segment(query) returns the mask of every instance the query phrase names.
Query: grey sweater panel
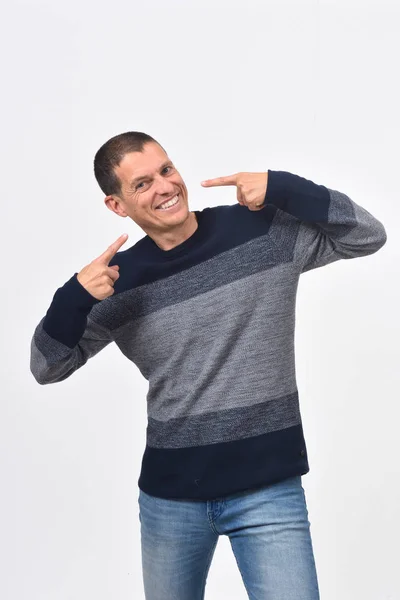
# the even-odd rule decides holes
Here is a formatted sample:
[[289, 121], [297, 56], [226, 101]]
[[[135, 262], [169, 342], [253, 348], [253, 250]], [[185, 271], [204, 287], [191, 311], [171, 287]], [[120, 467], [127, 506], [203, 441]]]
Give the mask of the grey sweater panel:
[[[250, 318], [257, 322], [260, 306], [272, 312], [264, 316], [273, 329], [279, 325], [275, 306], [286, 307], [286, 312], [279, 315], [285, 324], [286, 334], [290, 341], [294, 331], [294, 310], [298, 276], [303, 272], [326, 265], [338, 260], [355, 258], [375, 253], [386, 241], [386, 232], [381, 222], [343, 193], [329, 189], [330, 199], [328, 222], [324, 223], [308, 223], [289, 213], [277, 208], [268, 229], [265, 233], [172, 275], [119, 293], [100, 302], [87, 303], [88, 292], [84, 291], [87, 324], [77, 345], [72, 349], [48, 334], [43, 327], [45, 316], [37, 326], [31, 342], [31, 371], [39, 383], [46, 384], [64, 380], [110, 343], [116, 341], [121, 351], [138, 366], [144, 377], [150, 380], [150, 373], [154, 373], [154, 397], [159, 385], [159, 366], [163, 364], [163, 355], [174, 356], [171, 346], [176, 338], [177, 317], [174, 311], [178, 310], [182, 320], [181, 333], [200, 326], [202, 331], [213, 332], [212, 322], [223, 323], [221, 315], [225, 314], [229, 326], [219, 338], [227, 337], [230, 327], [232, 339], [236, 339]], [[259, 301], [252, 301], [251, 316], [246, 319], [240, 308], [249, 292], [252, 298], [260, 297]], [[186, 362], [189, 374], [198, 367], [195, 361], [191, 367], [190, 358], [201, 354], [191, 353]], [[205, 303], [201, 310], [201, 322], [195, 308], [200, 299]], [[238, 297], [238, 301], [231, 314], [228, 299]], [[195, 341], [199, 348], [205, 348], [204, 340], [198, 334]], [[261, 211], [251, 213], [249, 221], [262, 216]], [[70, 307], [72, 312], [83, 309], [75, 302]], [[254, 331], [250, 328], [247, 335], [251, 337]], [[65, 286], [65, 293], [69, 288], [70, 280]], [[290, 342], [287, 352], [293, 352]], [[226, 237], [228, 231], [220, 233]], [[221, 355], [214, 346], [217, 356]]]

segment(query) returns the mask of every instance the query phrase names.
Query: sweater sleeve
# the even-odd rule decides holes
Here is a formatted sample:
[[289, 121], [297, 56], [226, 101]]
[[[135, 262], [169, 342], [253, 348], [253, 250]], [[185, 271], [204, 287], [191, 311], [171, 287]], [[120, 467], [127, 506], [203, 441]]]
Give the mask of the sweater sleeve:
[[341, 259], [349, 259], [369, 255], [380, 249], [385, 243], [387, 238], [385, 228], [380, 221], [342, 192], [331, 189], [289, 172], [268, 170], [268, 179], [265, 203], [270, 203], [300, 220], [293, 258], [299, 261], [301, 272], [320, 267]]
[[55, 294], [48, 310], [35, 329], [31, 343], [30, 368], [34, 377], [39, 384], [46, 384], [60, 382], [67, 378], [113, 340], [110, 332], [104, 327], [95, 322], [89, 315], [94, 305], [100, 302], [79, 283], [76, 272]]

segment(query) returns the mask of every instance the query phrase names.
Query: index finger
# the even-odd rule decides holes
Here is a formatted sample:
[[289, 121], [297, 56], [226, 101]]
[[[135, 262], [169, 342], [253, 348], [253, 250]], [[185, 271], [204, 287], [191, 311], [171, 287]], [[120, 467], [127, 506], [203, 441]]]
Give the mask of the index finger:
[[101, 254], [101, 255], [94, 260], [97, 262], [102, 262], [108, 265], [111, 259], [113, 258], [120, 248], [126, 241], [128, 237], [128, 233], [124, 233], [113, 243], [108, 247], [106, 251]]
[[202, 180], [201, 184], [206, 187], [217, 186], [233, 185], [237, 185], [237, 181], [238, 173], [228, 176], [220, 177], [203, 181]]

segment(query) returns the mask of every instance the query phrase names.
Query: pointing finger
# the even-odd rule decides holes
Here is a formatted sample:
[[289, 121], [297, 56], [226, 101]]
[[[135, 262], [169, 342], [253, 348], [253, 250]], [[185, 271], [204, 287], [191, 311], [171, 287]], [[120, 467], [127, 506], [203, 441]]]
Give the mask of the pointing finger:
[[237, 180], [239, 173], [228, 176], [220, 177], [212, 179], [202, 181], [201, 183], [204, 187], [221, 186], [233, 185], [237, 185]]
[[95, 262], [101, 262], [108, 265], [111, 259], [113, 258], [120, 248], [126, 241], [129, 235], [125, 233], [120, 236], [115, 242], [108, 247], [106, 251], [101, 254], [100, 256], [95, 259]]

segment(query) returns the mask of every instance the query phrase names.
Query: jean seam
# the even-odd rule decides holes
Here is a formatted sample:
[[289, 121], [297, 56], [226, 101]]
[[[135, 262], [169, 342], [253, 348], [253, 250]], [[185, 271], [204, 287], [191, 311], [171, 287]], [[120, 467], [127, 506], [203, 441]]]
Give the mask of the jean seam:
[[207, 517], [209, 525], [211, 530], [214, 534], [219, 535], [219, 532], [216, 530], [215, 525], [213, 519], [210, 515], [211, 514], [207, 514]]

